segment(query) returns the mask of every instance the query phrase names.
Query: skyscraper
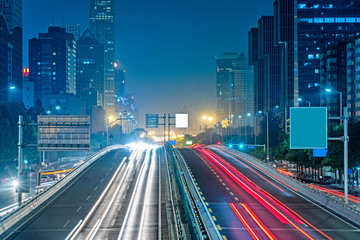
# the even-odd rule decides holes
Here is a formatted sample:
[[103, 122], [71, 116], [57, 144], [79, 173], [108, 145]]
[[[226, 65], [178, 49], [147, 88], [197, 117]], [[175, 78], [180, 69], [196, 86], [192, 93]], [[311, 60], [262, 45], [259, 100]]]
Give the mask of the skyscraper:
[[[253, 115], [254, 111], [254, 67], [248, 64], [248, 59], [242, 52], [237, 59], [233, 60], [232, 64], [232, 68], [229, 72], [229, 83], [230, 90], [229, 94], [230, 116], [234, 116], [234, 118], [241, 116], [245, 116], [249, 113]], [[234, 124], [234, 121], [231, 122]]]
[[29, 39], [29, 65], [30, 71], [29, 80], [35, 82], [35, 102], [38, 100], [42, 101], [42, 97], [51, 94], [76, 94], [76, 46], [73, 34], [66, 33], [64, 28], [58, 27], [49, 27], [48, 33], [40, 33], [38, 38]]
[[225, 119], [229, 119], [229, 104], [230, 90], [230, 86], [229, 73], [233, 66], [233, 61], [238, 57], [237, 53], [231, 52], [227, 52], [222, 55], [216, 57], [216, 86], [217, 98], [216, 102], [217, 106], [216, 115], [216, 122], [220, 122]]
[[[320, 106], [328, 106], [328, 114], [331, 116], [339, 116], [340, 110], [340, 100], [343, 101], [342, 106], [345, 106], [346, 102], [347, 81], [346, 79], [347, 75], [346, 70], [346, 55], [347, 55], [345, 42], [341, 42], [335, 45], [328, 46], [326, 50], [320, 56], [320, 64], [319, 68], [320, 82]], [[330, 89], [338, 91], [343, 93], [343, 98], [342, 96], [341, 100], [338, 94], [330, 93], [325, 90]]]
[[356, 120], [360, 120], [360, 75], [360, 34], [347, 44], [347, 48], [346, 52], [347, 52], [346, 68], [347, 77], [346, 75], [347, 81], [347, 91], [346, 96], [349, 115], [352, 119]]
[[76, 86], [77, 94], [84, 101], [85, 112], [90, 112], [91, 108], [97, 106], [103, 106], [102, 101], [103, 99], [102, 94], [104, 90], [104, 50], [103, 45], [100, 44], [89, 30], [86, 30], [77, 42], [77, 70]]
[[114, 8], [115, 0], [90, 0], [90, 12], [89, 16], [90, 20], [90, 31], [94, 34], [95, 38], [98, 42], [104, 46], [104, 97], [103, 106], [106, 111], [111, 113], [115, 111], [115, 94], [116, 96], [115, 89], [114, 64], [115, 58], [115, 31]]
[[252, 28], [249, 32], [249, 64], [254, 66], [255, 108], [255, 112], [263, 111], [267, 112], [276, 106], [280, 106], [282, 94], [281, 93], [282, 88], [281, 85], [281, 54], [282, 47], [274, 43], [274, 17], [270, 16], [262, 16], [258, 22], [258, 28]]
[[280, 103], [280, 107], [284, 110], [284, 115], [287, 120], [288, 118], [288, 110], [289, 108], [297, 105], [298, 89], [297, 76], [294, 71], [294, 61], [295, 57], [294, 44], [294, 32], [296, 31], [294, 21], [294, 14], [295, 0], [274, 0], [274, 44], [282, 48], [280, 53], [281, 61], [281, 70], [280, 74], [281, 78], [281, 95], [283, 96]]
[[[7, 93], [2, 92], [1, 101], [14, 101], [20, 103], [22, 102], [22, 56], [23, 46], [22, 37], [23, 33], [22, 28], [22, 0], [0, 0], [0, 14], [4, 18], [4, 22], [1, 22], [1, 39], [3, 46], [0, 63], [2, 69], [1, 71], [5, 74], [0, 81], [0, 89], [6, 89]], [[9, 89], [10, 86], [14, 87], [10, 92]]]
[[22, 28], [22, 0], [0, 0], [0, 12], [4, 17], [9, 29], [11, 31], [18, 27]]
[[348, 41], [353, 37], [360, 33], [360, 1], [338, 0], [334, 1], [304, 0], [297, 0], [296, 17], [297, 21], [296, 28], [295, 48], [298, 53], [295, 66], [295, 72], [298, 72], [299, 80], [299, 92], [300, 96], [309, 100], [316, 106], [320, 103], [319, 99], [320, 79], [320, 56], [326, 49], [329, 45], [336, 44], [341, 41]]

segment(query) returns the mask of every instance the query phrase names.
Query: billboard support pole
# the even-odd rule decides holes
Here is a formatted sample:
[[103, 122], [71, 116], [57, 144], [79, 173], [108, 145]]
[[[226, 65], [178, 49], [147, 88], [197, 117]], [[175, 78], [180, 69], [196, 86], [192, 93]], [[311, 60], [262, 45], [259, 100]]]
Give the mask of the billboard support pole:
[[23, 116], [21, 115], [19, 115], [18, 130], [19, 130], [18, 137], [18, 180], [18, 184], [17, 188], [18, 192], [18, 204], [20, 207], [22, 200], [22, 189], [21, 187], [22, 181], [21, 181], [23, 156]]

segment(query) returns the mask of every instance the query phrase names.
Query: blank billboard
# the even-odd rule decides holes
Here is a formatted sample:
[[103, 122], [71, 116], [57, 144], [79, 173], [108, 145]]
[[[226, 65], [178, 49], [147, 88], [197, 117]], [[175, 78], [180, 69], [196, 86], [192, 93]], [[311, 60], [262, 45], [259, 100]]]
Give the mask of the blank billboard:
[[175, 114], [175, 127], [178, 128], [188, 128], [188, 114]]

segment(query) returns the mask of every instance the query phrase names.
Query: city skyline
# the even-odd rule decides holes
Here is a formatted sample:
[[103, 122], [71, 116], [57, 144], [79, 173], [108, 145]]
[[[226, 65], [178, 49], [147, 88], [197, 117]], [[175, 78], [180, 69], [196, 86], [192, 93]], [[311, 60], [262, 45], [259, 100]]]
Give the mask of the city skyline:
[[[258, 0], [246, 4], [230, 1], [223, 5], [217, 6], [215, 1], [207, 1], [206, 6], [202, 0], [195, 3], [188, 1], [180, 3], [166, 3], [166, 1], [156, 1], [151, 4], [144, 1], [135, 1], [115, 5], [116, 25], [116, 51], [115, 56], [126, 69], [126, 92], [135, 94], [136, 103], [142, 115], [149, 112], [178, 112], [184, 104], [193, 112], [215, 112], [215, 56], [221, 54], [226, 51], [247, 52], [247, 30], [254, 25], [260, 16], [272, 14], [272, 2]], [[72, 4], [71, 9], [67, 9], [67, 14], [51, 10], [65, 8], [70, 1], [54, 2], [39, 0], [28, 1], [24, 0], [24, 48], [27, 49], [27, 40], [33, 37], [39, 32], [45, 32], [49, 24], [60, 25], [71, 25], [80, 24], [82, 34], [88, 27], [88, 21], [89, 1], [82, 0]], [[24, 55], [24, 64], [26, 67], [28, 59], [26, 49]], [[143, 7], [137, 12], [136, 7], [139, 3]], [[162, 99], [171, 99], [172, 103], [170, 104]], [[203, 87], [207, 82], [210, 87]], [[170, 56], [169, 51], [174, 51]], [[187, 85], [193, 85], [190, 89]], [[197, 93], [198, 88], [202, 91]]]

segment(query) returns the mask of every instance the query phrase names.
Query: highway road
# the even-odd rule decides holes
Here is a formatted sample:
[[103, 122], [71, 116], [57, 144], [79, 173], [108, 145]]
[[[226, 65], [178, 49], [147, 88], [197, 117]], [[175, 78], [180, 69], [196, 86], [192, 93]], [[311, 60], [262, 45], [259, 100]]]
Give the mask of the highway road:
[[94, 207], [87, 217], [87, 222], [83, 223], [72, 237], [74, 239], [159, 239], [166, 228], [162, 229], [162, 221], [166, 221], [161, 213], [165, 212], [165, 208], [161, 209], [164, 191], [161, 190], [162, 186], [161, 172], [163, 167], [160, 161], [163, 149], [154, 147], [134, 151], [129, 158], [123, 164], [119, 173], [115, 177], [114, 183], [99, 205]]
[[167, 165], [165, 159], [165, 149], [155, 146], [146, 145], [130, 149], [114, 150], [102, 157], [59, 196], [46, 206], [41, 212], [13, 234], [9, 239], [68, 239], [151, 239], [171, 239], [175, 231], [171, 225], [173, 213], [169, 203], [169, 189]]
[[72, 184], [68, 189], [46, 206], [44, 208], [40, 213], [15, 232], [9, 239], [39, 239], [37, 240], [46, 239], [65, 239], [69, 234], [89, 212], [100, 196], [106, 187], [116, 171], [125, 158], [129, 157], [130, 153], [128, 150], [123, 149], [121, 150], [114, 150], [103, 156]]
[[223, 148], [215, 148], [211, 150], [198, 147], [194, 149], [179, 149], [189, 168], [200, 193], [216, 225], [224, 239], [360, 239], [360, 232], [358, 228], [336, 216], [326, 209], [302, 197], [296, 190], [289, 187], [260, 171], [241, 157]]

